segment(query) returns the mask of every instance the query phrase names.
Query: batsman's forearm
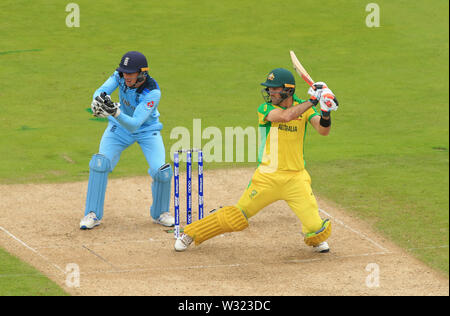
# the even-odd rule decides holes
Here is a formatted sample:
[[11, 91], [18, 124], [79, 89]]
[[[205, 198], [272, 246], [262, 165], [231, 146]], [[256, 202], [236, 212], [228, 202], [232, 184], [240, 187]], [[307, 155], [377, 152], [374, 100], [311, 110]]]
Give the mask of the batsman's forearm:
[[296, 119], [314, 105], [309, 101], [307, 101], [302, 103], [287, 109], [287, 110], [284, 111], [286, 116], [286, 120], [289, 121]]
[[329, 114], [326, 116], [322, 115], [319, 124], [318, 131], [320, 135], [326, 136], [330, 133], [331, 125], [331, 117]]

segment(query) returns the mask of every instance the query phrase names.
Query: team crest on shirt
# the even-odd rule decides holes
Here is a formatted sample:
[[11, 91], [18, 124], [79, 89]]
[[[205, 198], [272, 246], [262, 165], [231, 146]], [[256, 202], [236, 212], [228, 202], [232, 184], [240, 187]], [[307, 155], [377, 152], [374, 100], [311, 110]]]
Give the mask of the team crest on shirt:
[[251, 194], [249, 195], [250, 199], [254, 199], [252, 198], [255, 197], [258, 192], [256, 190], [252, 190]]
[[147, 103], [147, 108], [150, 109], [154, 106], [154, 101], [151, 101]]

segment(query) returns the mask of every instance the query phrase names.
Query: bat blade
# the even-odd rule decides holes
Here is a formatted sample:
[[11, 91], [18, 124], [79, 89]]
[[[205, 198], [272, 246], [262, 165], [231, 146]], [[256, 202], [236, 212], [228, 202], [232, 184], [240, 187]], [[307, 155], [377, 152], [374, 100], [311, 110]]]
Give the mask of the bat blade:
[[312, 87], [314, 83], [313, 79], [310, 76], [300, 62], [293, 51], [291, 49], [290, 54], [290, 56], [295, 70], [305, 81], [306, 82]]

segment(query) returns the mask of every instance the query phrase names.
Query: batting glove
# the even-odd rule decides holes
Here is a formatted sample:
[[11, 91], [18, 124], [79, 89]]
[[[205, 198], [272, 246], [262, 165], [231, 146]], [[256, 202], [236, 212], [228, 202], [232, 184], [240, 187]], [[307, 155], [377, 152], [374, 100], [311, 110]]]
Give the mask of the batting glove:
[[312, 87], [309, 88], [308, 93], [308, 94], [312, 96], [310, 97], [309, 101], [315, 105], [318, 103], [321, 97], [323, 90], [323, 89], [327, 88], [327, 85], [323, 82], [315, 82]]
[[320, 105], [321, 111], [323, 116], [329, 116], [330, 111], [337, 111], [339, 104], [339, 103], [337, 99], [331, 90], [327, 88], [323, 88], [322, 91], [320, 99]]

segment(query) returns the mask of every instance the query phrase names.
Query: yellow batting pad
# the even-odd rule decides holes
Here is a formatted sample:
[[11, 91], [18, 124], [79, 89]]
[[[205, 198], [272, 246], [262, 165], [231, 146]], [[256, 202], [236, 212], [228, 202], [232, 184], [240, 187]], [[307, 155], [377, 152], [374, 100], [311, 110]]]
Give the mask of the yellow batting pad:
[[248, 227], [248, 222], [241, 210], [233, 206], [228, 206], [222, 208], [200, 220], [194, 222], [186, 226], [183, 232], [194, 239], [196, 246], [203, 242], [216, 236], [227, 232], [240, 231]]
[[307, 234], [304, 239], [304, 242], [309, 246], [317, 246], [321, 243], [327, 240], [331, 234], [331, 222], [327, 219], [322, 223], [322, 228], [318, 231], [314, 233]]

